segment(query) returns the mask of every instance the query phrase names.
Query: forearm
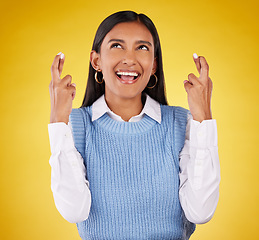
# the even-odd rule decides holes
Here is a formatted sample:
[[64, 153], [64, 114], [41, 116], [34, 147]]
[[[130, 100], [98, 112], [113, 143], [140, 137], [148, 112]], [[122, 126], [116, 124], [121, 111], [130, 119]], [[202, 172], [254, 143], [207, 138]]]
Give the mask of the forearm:
[[51, 187], [56, 207], [60, 213], [67, 221], [75, 223], [87, 219], [90, 210], [91, 202], [91, 194], [89, 188], [89, 182], [85, 179], [86, 170], [81, 155], [75, 149], [70, 127], [63, 123], [57, 123], [53, 124], [49, 124], [49, 133], [51, 149], [52, 154], [50, 158], [51, 172]]
[[201, 123], [191, 120], [190, 123], [190, 133], [186, 140], [184, 147], [180, 155], [180, 166], [181, 170], [180, 177], [180, 185], [179, 194], [182, 207], [188, 220], [195, 223], [199, 224], [207, 222], [211, 219], [215, 211], [218, 202], [219, 194], [220, 171], [219, 162], [217, 142], [217, 133], [216, 120], [210, 120]]

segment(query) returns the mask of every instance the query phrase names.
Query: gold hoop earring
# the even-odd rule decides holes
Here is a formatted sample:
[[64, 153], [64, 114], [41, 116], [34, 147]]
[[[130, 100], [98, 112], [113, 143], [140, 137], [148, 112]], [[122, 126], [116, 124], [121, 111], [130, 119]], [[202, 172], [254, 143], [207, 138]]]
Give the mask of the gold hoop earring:
[[95, 79], [98, 84], [102, 84], [104, 80], [104, 79], [103, 77], [101, 81], [98, 81], [98, 74], [97, 76], [98, 72], [97, 70], [95, 74]]
[[152, 89], [157, 85], [158, 79], [156, 75], [154, 73], [153, 76], [154, 76], [156, 81], [154, 85], [150, 87], [147, 86], [147, 88]]

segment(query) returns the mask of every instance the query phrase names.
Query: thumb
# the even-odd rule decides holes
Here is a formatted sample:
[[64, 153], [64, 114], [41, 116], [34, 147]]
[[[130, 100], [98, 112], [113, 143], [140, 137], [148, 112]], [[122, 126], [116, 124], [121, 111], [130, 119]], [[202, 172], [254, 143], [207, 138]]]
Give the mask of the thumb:
[[72, 83], [68, 85], [68, 87], [71, 93], [72, 99], [73, 100], [74, 100], [76, 92], [76, 84], [74, 83]]
[[182, 83], [184, 83], [184, 87], [187, 93], [188, 93], [192, 85], [188, 80], [186, 80]]
[[73, 93], [72, 91], [72, 100], [74, 100], [76, 92], [75, 90]]

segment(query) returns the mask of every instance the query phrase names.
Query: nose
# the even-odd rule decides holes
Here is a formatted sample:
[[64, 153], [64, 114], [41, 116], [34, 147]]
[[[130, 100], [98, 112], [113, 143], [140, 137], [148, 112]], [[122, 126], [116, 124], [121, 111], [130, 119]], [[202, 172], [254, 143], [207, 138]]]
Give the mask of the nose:
[[122, 63], [125, 64], [129, 65], [129, 66], [137, 64], [136, 63], [136, 58], [135, 54], [133, 50], [127, 50], [126, 49], [125, 54], [123, 57]]

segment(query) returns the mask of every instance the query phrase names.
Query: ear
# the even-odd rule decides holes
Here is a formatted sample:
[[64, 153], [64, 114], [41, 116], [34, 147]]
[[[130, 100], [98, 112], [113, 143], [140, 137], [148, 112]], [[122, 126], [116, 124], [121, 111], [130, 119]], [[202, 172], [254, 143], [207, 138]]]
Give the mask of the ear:
[[152, 70], [152, 74], [154, 74], [157, 70], [157, 57], [155, 57], [154, 60]]
[[94, 50], [92, 50], [90, 54], [90, 61], [93, 68], [97, 71], [99, 71], [101, 69], [100, 66], [100, 54], [98, 53]]

